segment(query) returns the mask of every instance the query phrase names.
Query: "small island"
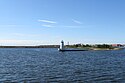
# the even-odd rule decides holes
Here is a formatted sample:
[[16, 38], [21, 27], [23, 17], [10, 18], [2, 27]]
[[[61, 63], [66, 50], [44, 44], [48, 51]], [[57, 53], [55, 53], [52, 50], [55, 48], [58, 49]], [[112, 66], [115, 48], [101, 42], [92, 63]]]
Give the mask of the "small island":
[[69, 48], [76, 48], [80, 49], [93, 50], [120, 50], [124, 48], [125, 48], [123, 45], [119, 44], [97, 44], [93, 45], [87, 44], [75, 44], [73, 45], [67, 45], [64, 47]]

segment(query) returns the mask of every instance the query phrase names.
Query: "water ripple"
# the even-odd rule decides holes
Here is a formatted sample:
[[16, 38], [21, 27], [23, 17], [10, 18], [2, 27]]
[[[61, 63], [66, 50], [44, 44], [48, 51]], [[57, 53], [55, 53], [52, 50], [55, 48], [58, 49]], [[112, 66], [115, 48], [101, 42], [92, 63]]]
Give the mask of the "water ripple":
[[25, 49], [19, 48], [6, 48], [8, 49], [2, 48], [0, 50], [0, 83], [107, 83], [105, 82], [112, 83], [112, 82], [119, 83], [125, 83], [125, 67], [124, 63], [125, 59], [125, 50], [113, 51], [93, 51], [75, 52], [58, 52], [57, 49], [53, 48], [43, 48], [45, 49], [39, 48], [23, 48]]

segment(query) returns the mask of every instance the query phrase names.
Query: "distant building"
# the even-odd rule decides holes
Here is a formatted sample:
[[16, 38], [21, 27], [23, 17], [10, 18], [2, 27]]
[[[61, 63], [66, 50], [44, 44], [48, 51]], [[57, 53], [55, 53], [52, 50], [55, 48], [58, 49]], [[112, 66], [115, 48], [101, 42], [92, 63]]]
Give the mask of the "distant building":
[[124, 45], [118, 44], [112, 44], [112, 47], [120, 47]]

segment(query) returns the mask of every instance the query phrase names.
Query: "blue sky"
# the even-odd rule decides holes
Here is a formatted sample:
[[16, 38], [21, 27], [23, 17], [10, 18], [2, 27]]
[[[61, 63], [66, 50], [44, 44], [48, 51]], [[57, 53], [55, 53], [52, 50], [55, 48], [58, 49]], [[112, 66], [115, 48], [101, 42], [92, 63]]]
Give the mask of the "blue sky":
[[100, 43], [120, 43], [124, 44], [125, 42], [125, 12], [125, 0], [0, 0], [0, 45], [32, 45], [53, 44], [59, 44], [62, 39], [66, 42], [70, 42], [70, 44], [79, 43], [87, 43], [91, 44]]

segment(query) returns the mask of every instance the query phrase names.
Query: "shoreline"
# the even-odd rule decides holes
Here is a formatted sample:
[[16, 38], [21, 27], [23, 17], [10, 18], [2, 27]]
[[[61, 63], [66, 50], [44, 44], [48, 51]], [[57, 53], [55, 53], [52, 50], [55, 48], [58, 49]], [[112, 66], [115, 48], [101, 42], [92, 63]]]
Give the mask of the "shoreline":
[[109, 50], [121, 50], [125, 48], [110, 48], [112, 49], [108, 48], [99, 48], [87, 47], [83, 48], [85, 47], [78, 47], [74, 49], [82, 49], [80, 50], [84, 49], [89, 51], [90, 50], [98, 51]]
[[125, 48], [115, 47], [111, 48], [90, 48], [88, 49], [95, 50], [120, 50], [125, 49]]
[[0, 46], [0, 48], [59, 48], [59, 45], [41, 45], [39, 46]]
[[[40, 45], [40, 46], [0, 46], [0, 48], [59, 48], [60, 47], [60, 45]], [[87, 50], [90, 51], [93, 50], [93, 51], [103, 51], [103, 50], [121, 50], [125, 48], [112, 48], [112, 49], [109, 48], [93, 48], [93, 47], [85, 47], [84, 49], [83, 47], [77, 47], [77, 48], [75, 48], [75, 49], [77, 49], [77, 50]], [[71, 48], [71, 47], [66, 47], [66, 48]], [[74, 49], [74, 48], [73, 49]]]

